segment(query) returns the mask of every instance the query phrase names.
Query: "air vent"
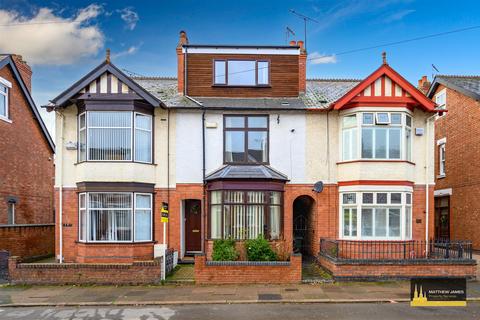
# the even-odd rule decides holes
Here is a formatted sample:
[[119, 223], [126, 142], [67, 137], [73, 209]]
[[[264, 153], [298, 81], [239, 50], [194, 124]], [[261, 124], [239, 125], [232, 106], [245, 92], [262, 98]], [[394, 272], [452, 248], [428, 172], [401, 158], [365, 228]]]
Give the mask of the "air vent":
[[291, 103], [285, 101], [280, 104], [283, 106], [289, 106], [290, 104]]

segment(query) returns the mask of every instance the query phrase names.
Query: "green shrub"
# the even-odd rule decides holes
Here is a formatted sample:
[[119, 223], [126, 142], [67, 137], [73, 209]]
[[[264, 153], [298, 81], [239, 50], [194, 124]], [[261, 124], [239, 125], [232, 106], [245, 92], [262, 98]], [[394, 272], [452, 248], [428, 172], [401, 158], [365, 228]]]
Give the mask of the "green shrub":
[[260, 236], [256, 239], [254, 239], [245, 241], [245, 245], [247, 260], [252, 261], [277, 261], [278, 259], [277, 255], [271, 248], [269, 243], [266, 239]]
[[215, 261], [234, 261], [238, 259], [239, 255], [235, 247], [235, 241], [233, 240], [215, 240], [213, 245], [213, 249], [212, 258]]

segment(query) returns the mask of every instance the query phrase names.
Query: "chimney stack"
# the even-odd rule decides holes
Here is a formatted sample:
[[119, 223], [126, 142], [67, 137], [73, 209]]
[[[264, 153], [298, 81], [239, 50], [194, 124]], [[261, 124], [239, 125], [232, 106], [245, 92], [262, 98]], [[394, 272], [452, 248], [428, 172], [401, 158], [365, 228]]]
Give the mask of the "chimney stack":
[[178, 89], [178, 93], [183, 95], [184, 94], [185, 76], [185, 58], [183, 52], [183, 45], [187, 45], [188, 43], [188, 38], [186, 32], [182, 30], [181, 32], [180, 30], [179, 42], [176, 49], [177, 57], [177, 77]]
[[12, 54], [12, 58], [22, 78], [22, 79], [30, 93], [31, 93], [31, 84], [32, 72], [31, 67], [23, 59], [22, 55]]
[[421, 76], [423, 77], [419, 80], [418, 81], [418, 88], [422, 93], [427, 94], [428, 91], [431, 85], [431, 83], [428, 79], [427, 76]]
[[305, 93], [306, 89], [306, 71], [307, 57], [307, 53], [304, 47], [304, 41], [299, 40], [296, 44], [300, 47], [299, 64], [299, 93]]

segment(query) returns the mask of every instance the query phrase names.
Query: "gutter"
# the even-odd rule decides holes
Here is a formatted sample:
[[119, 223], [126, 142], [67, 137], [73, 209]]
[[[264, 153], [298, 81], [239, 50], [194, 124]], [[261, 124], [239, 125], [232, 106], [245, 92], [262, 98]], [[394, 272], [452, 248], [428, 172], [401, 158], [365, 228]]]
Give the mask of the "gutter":
[[426, 127], [426, 141], [425, 174], [425, 194], [426, 192], [425, 201], [425, 206], [426, 216], [425, 223], [426, 221], [425, 234], [425, 251], [427, 255], [429, 251], [429, 161], [430, 156], [429, 152], [430, 148], [430, 125], [429, 127], [430, 121], [437, 115], [436, 113], [431, 116], [425, 119]]
[[59, 111], [55, 111], [57, 115], [59, 115], [61, 119], [60, 132], [60, 148], [58, 148], [57, 152], [59, 163], [58, 169], [59, 169], [58, 179], [59, 181], [59, 227], [59, 256], [58, 254], [59, 263], [63, 263], [63, 157], [64, 135], [63, 137], [64, 129], [64, 120], [65, 116]]

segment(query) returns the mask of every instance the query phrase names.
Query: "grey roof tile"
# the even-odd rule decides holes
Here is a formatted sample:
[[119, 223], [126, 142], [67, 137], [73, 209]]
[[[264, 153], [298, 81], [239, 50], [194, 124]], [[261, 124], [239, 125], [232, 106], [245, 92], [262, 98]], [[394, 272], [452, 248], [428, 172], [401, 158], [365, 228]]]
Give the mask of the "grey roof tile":
[[444, 84], [448, 86], [449, 84], [455, 87], [460, 88], [470, 93], [469, 95], [477, 99], [480, 99], [480, 76], [470, 76], [448, 75], [438, 75], [434, 78]]
[[223, 179], [263, 179], [274, 180], [289, 181], [288, 177], [282, 173], [266, 165], [226, 165], [205, 176], [207, 181]]
[[[349, 79], [313, 79], [307, 81], [306, 93], [297, 98], [232, 98], [210, 97], [192, 97], [207, 108], [236, 109], [277, 109], [300, 110], [310, 108], [324, 109], [337, 100], [358, 84], [361, 80]], [[169, 107], [178, 108], [201, 108], [198, 104], [178, 93], [177, 79], [173, 77], [132, 77], [135, 81], [149, 92], [162, 101]]]

